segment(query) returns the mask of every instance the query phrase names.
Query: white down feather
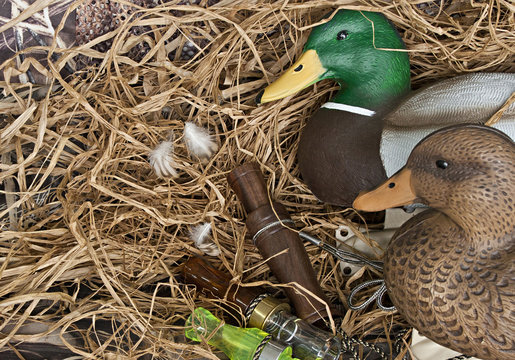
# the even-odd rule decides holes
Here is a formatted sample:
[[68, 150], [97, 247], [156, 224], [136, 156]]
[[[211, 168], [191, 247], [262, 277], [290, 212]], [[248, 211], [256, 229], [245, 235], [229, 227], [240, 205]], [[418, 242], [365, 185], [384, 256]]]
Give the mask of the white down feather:
[[157, 145], [155, 149], [149, 154], [149, 160], [150, 164], [156, 173], [158, 177], [162, 178], [171, 177], [177, 177], [178, 174], [175, 168], [177, 165], [173, 159], [173, 152], [174, 148], [173, 143], [170, 139]]
[[205, 160], [209, 158], [218, 150], [218, 146], [214, 138], [207, 129], [198, 126], [191, 122], [186, 122], [184, 130], [184, 141], [191, 155], [195, 156], [201, 159]]
[[203, 223], [195, 226], [190, 229], [190, 238], [194, 243], [196, 247], [204, 253], [211, 256], [218, 256], [220, 253], [220, 251], [216, 245], [210, 237], [211, 227], [211, 223]]

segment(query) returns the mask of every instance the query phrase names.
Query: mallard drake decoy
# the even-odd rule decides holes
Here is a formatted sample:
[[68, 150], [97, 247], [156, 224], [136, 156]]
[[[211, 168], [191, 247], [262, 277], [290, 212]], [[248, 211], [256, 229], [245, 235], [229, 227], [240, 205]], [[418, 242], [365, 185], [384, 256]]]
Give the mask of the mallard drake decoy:
[[388, 293], [393, 303], [406, 320], [423, 335], [442, 345], [467, 355], [487, 359], [515, 359], [515, 142], [497, 129], [479, 125], [458, 125], [441, 129], [422, 140], [413, 150], [404, 168], [376, 189], [359, 195], [353, 203], [357, 210], [377, 211], [410, 203], [414, 201], [425, 203], [432, 208], [417, 215], [402, 225], [391, 240], [384, 260], [384, 276]]
[[[403, 165], [414, 145], [426, 135], [440, 127], [458, 122], [484, 123], [507, 101], [515, 90], [515, 74], [470, 74], [447, 80], [419, 92], [410, 93], [410, 64], [402, 40], [390, 22], [380, 13], [340, 10], [326, 23], [314, 28], [307, 41], [301, 58], [279, 78], [258, 95], [257, 102], [263, 103], [283, 98], [323, 79], [334, 79], [343, 87], [331, 101], [323, 105], [308, 121], [302, 132], [297, 155], [302, 177], [315, 196], [321, 201], [342, 206], [350, 206], [359, 191], [372, 188], [394, 173]], [[510, 109], [511, 117], [497, 123], [505, 131], [515, 135], [515, 103]]]

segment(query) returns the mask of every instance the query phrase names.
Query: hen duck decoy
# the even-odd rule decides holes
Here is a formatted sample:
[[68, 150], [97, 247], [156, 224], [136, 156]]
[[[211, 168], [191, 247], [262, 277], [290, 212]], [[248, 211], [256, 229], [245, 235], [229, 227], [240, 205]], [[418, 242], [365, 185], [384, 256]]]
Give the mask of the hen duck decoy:
[[[515, 74], [492, 73], [488, 74], [471, 74], [449, 79], [417, 92], [410, 92], [410, 63], [403, 42], [392, 24], [380, 13], [340, 10], [326, 23], [314, 28], [308, 39], [301, 57], [279, 78], [258, 95], [257, 102], [264, 103], [283, 98], [295, 93], [320, 80], [333, 79], [341, 85], [341, 90], [309, 119], [301, 135], [297, 156], [302, 177], [315, 196], [321, 201], [342, 206], [349, 206], [360, 191], [373, 188], [401, 168], [414, 146], [426, 135], [444, 126], [463, 121], [482, 124], [504, 105], [515, 90]], [[513, 137], [515, 133], [515, 103], [507, 111], [511, 114], [495, 125]]]
[[515, 143], [501, 131], [481, 125], [457, 125], [442, 129], [425, 138], [415, 147], [403, 169], [376, 189], [359, 195], [353, 203], [357, 210], [377, 211], [410, 203], [414, 201], [425, 203], [431, 207], [403, 224], [393, 236], [385, 255], [384, 268], [385, 283], [392, 302], [407, 321], [423, 335], [442, 345], [467, 355], [487, 359], [515, 359]]

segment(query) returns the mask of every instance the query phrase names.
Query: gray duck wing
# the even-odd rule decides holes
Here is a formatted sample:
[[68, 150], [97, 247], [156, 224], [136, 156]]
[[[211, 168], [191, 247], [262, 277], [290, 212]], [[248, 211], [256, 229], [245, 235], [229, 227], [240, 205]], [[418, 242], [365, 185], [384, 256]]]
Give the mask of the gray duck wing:
[[[442, 80], [419, 90], [409, 93], [406, 98], [402, 100], [395, 110], [391, 112], [385, 119], [387, 125], [405, 127], [448, 125], [465, 122], [483, 124], [503, 106], [515, 91], [515, 74], [509, 73], [471, 73]], [[504, 112], [501, 121], [515, 121], [515, 101]]]

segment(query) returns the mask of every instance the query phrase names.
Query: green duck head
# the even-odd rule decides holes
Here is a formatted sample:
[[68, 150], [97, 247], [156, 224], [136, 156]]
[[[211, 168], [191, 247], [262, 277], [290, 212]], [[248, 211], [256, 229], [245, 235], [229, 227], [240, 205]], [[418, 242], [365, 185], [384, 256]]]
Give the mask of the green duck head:
[[328, 79], [336, 80], [342, 88], [332, 101], [354, 106], [376, 109], [407, 92], [410, 86], [410, 72], [409, 59], [402, 40], [393, 25], [380, 13], [348, 10], [339, 10], [330, 21], [314, 28], [309, 36], [302, 55], [281, 77], [271, 84], [258, 97], [257, 101], [263, 103], [280, 99], [293, 94], [321, 80]]

